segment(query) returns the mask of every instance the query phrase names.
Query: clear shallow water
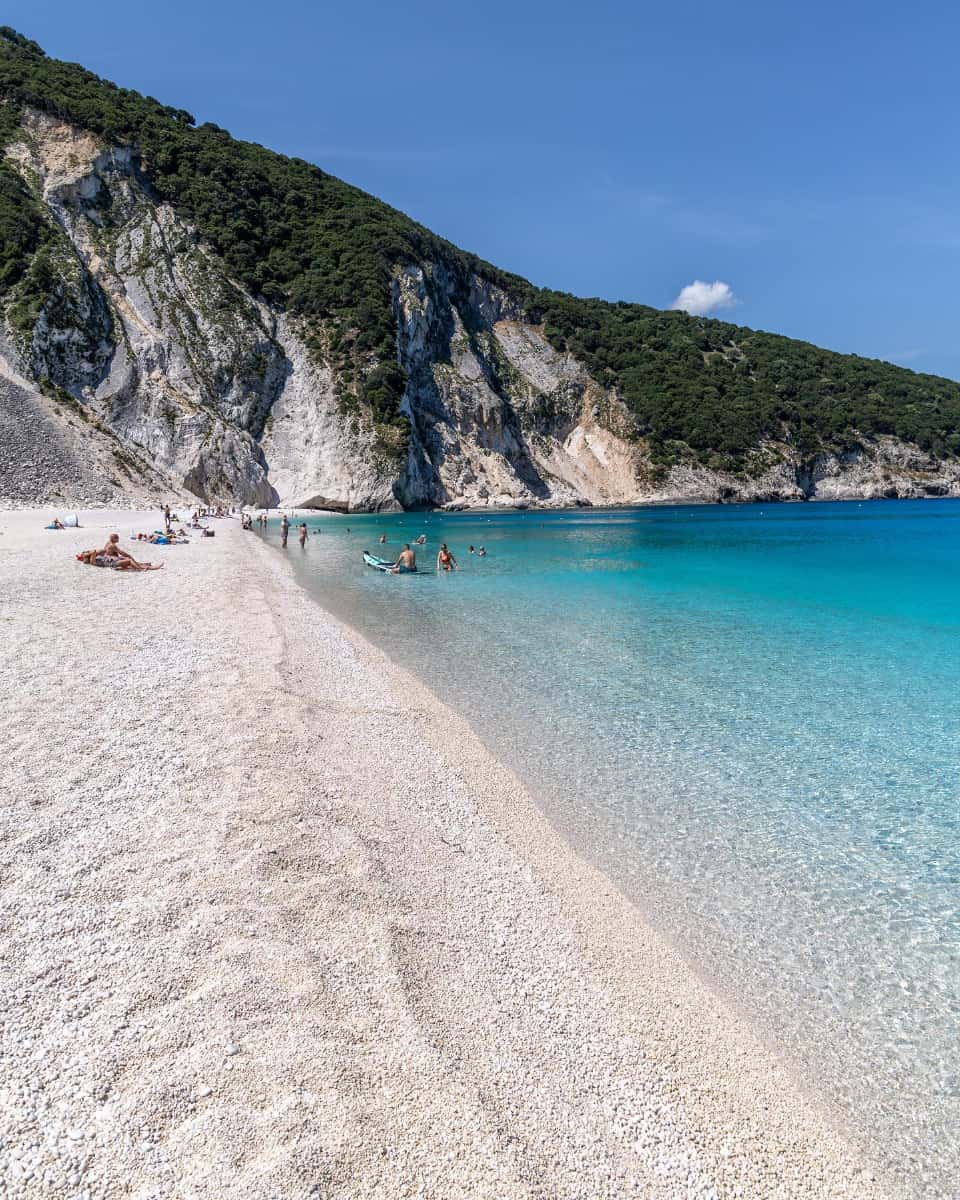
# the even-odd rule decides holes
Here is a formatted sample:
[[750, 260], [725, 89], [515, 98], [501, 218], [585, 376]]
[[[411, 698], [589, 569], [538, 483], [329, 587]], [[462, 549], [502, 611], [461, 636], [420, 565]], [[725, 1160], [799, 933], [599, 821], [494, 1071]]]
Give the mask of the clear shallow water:
[[[559, 827], [625, 889], [701, 970], [806, 1065], [806, 1075], [847, 1110], [854, 1125], [917, 1196], [960, 1195], [960, 550], [960, 501], [888, 502], [838, 505], [662, 508], [639, 510], [314, 518], [322, 531], [302, 553], [293, 538], [287, 552], [318, 599], [420, 676], [523, 778]], [[441, 538], [451, 545], [463, 569], [452, 576], [387, 577], [361, 566], [360, 553], [386, 531], [392, 553], [423, 530], [429, 536], [419, 564], [431, 568]], [[489, 549], [482, 561], [466, 552], [469, 543]]]

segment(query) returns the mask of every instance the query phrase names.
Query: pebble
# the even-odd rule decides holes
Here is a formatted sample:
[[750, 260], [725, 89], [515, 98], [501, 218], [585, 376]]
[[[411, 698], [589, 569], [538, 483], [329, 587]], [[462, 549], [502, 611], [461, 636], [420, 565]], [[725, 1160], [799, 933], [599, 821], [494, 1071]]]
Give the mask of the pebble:
[[[671, 1006], [676, 990], [639, 979], [644, 1008], [630, 1006], [580, 946], [576, 916], [500, 832], [469, 772], [457, 783], [443, 770], [450, 726], [429, 707], [408, 710], [407, 684], [308, 600], [279, 563], [279, 553], [224, 523], [215, 542], [170, 553], [165, 571], [128, 579], [83, 575], [16, 513], [1, 523], [0, 606], [18, 635], [0, 656], [0, 728], [28, 800], [13, 793], [0, 808], [0, 902], [11, 919], [4, 925], [4, 1086], [0, 1138], [41, 1181], [17, 1182], [13, 1158], [0, 1166], [2, 1200], [76, 1200], [82, 1189], [103, 1200], [134, 1190], [145, 1197], [266, 1197], [314, 1194], [392, 1198], [421, 1191], [433, 1200], [543, 1195], [555, 1200], [685, 1200], [743, 1193], [757, 1200], [877, 1200], [879, 1188], [850, 1174], [850, 1156], [791, 1102], [785, 1080], [770, 1091], [760, 1061], [720, 1060], [746, 1077], [733, 1116], [713, 1095], [737, 1084], [710, 1056], [710, 1037], [691, 1019], [705, 1050], [694, 1077], [686, 1034]], [[163, 729], [172, 712], [188, 734], [179, 756], [197, 768], [188, 776], [157, 759], [145, 729]], [[438, 833], [453, 828], [470, 842], [471, 856], [437, 855]], [[275, 849], [264, 889], [265, 855], [243, 853], [258, 826]], [[137, 649], [133, 640], [163, 613], [172, 632]], [[89, 754], [136, 765], [135, 771], [90, 772]], [[502, 799], [536, 836], [537, 818], [505, 789]], [[78, 997], [92, 1006], [80, 1025], [64, 1027]], [[370, 760], [394, 763], [389, 788]], [[85, 755], [61, 732], [81, 727]], [[304, 733], [320, 722], [327, 736], [322, 746]], [[282, 668], [292, 660], [303, 677], [291, 681]], [[103, 997], [83, 994], [94, 974]], [[664, 1048], [683, 1050], [666, 1070]], [[103, 670], [121, 654], [125, 670]], [[734, 1038], [741, 1027], [715, 1019]], [[797, 1112], [799, 1134], [783, 1123]]]

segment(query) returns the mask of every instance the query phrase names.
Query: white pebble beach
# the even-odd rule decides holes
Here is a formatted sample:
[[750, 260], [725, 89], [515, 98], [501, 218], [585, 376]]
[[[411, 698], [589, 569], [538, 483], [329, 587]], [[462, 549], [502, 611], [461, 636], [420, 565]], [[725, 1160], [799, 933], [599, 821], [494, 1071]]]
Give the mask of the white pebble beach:
[[[130, 531], [155, 527], [157, 514], [82, 512], [80, 530], [45, 531], [49, 510], [0, 512], [1, 706], [8, 765], [0, 851], [2, 1066], [0, 1070], [0, 1197], [6, 1200], [381, 1198], [844, 1198], [888, 1195], [828, 1110], [806, 1097], [790, 1066], [723, 1004], [610, 883], [560, 839], [520, 786], [451, 710], [302, 592], [281, 552], [231, 519], [211, 522], [217, 536], [174, 547], [132, 545]], [[143, 574], [82, 566], [74, 555], [116, 531], [136, 556], [164, 563], [164, 570]]]

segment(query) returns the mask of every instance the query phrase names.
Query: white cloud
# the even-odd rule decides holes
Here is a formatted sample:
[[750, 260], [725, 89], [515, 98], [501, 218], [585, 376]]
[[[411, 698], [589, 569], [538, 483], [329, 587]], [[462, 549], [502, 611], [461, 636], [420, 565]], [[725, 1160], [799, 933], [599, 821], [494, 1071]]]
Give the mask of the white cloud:
[[685, 311], [692, 315], [704, 315], [717, 311], [734, 307], [738, 301], [729, 285], [719, 280], [709, 283], [700, 280], [696, 280], [682, 288], [679, 294], [671, 305], [671, 309]]

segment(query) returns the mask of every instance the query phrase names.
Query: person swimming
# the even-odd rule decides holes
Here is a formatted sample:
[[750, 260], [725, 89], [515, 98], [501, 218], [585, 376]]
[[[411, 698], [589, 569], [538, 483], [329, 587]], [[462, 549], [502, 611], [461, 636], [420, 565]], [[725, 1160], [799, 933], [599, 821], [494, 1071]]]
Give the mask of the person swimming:
[[398, 574], [403, 573], [412, 573], [417, 571], [415, 553], [412, 549], [409, 543], [405, 543], [401, 552], [390, 573]]
[[444, 541], [441, 545], [437, 558], [437, 569], [447, 571], [458, 568], [455, 558]]
[[482, 557], [487, 555], [487, 553], [484, 546], [480, 545], [478, 552], [478, 556]]

